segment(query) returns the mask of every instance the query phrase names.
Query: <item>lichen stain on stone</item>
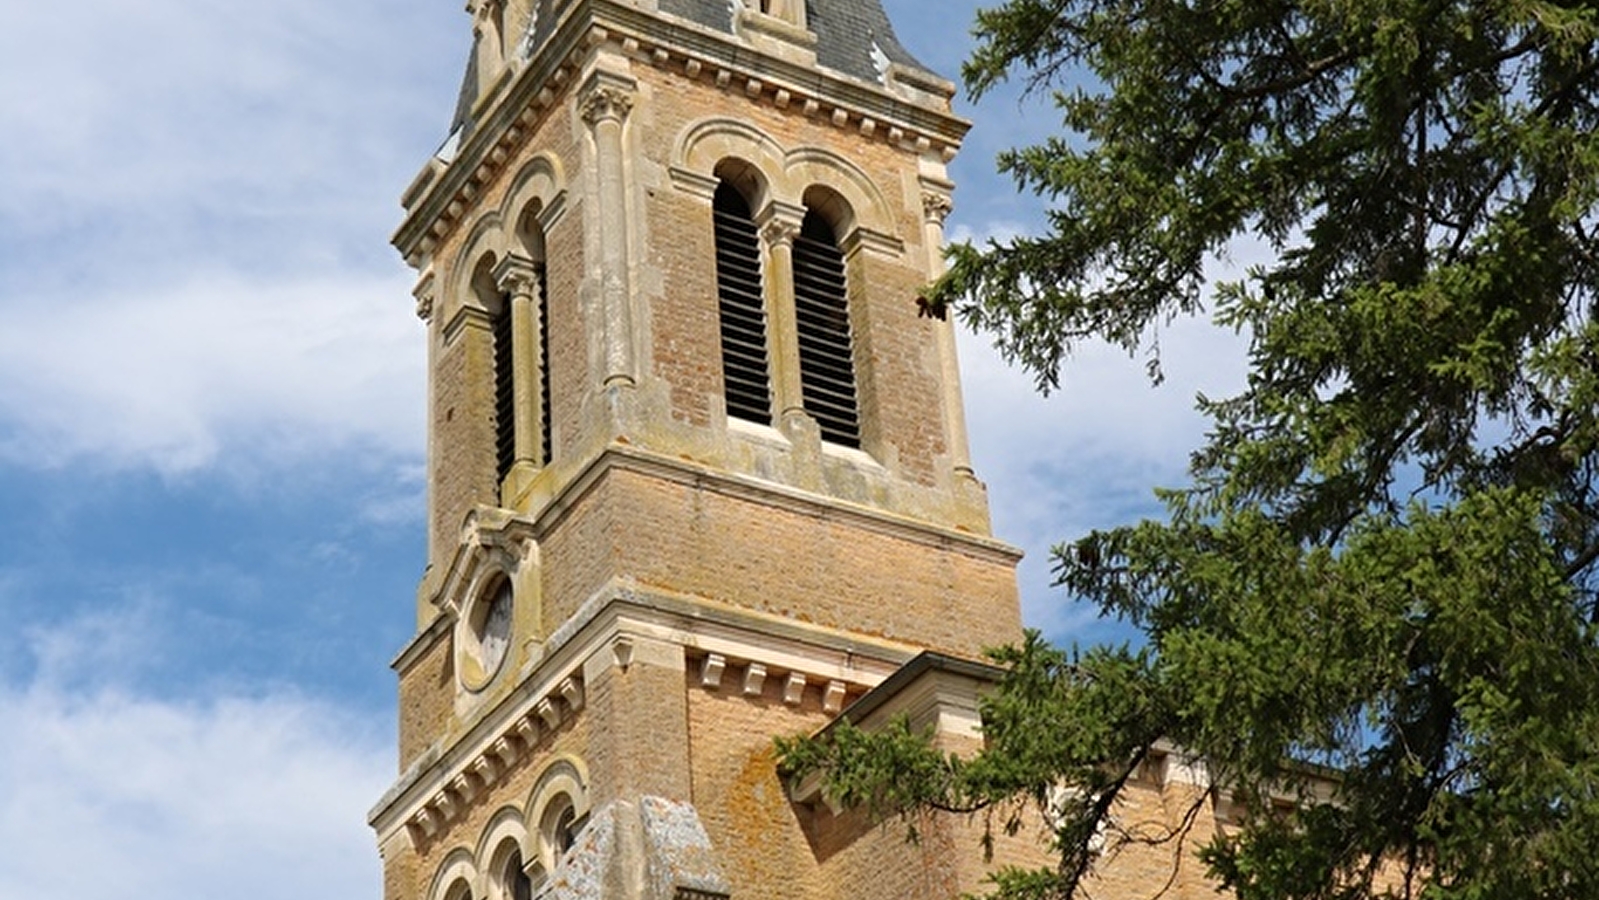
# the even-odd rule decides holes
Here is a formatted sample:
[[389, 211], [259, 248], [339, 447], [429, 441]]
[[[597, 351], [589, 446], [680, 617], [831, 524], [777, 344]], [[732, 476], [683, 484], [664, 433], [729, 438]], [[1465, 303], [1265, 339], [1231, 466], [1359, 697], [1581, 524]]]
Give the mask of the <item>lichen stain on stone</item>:
[[[751, 870], [745, 873], [754, 883], [768, 883], [769, 878], [780, 878], [784, 873], [774, 867], [785, 854], [769, 852], [784, 844], [784, 823], [792, 815], [776, 773], [776, 750], [768, 743], [749, 754], [729, 787], [730, 794], [726, 801], [733, 832], [744, 847], [765, 848], [767, 852], [750, 854], [744, 862]], [[758, 875], [754, 870], [769, 870]]]
[[728, 886], [716, 859], [716, 854], [693, 806], [689, 804], [658, 797], [644, 797], [641, 801], [640, 812], [647, 842], [650, 848], [650, 867], [652, 880], [659, 896], [668, 896], [680, 887], [711, 893], [728, 893]]

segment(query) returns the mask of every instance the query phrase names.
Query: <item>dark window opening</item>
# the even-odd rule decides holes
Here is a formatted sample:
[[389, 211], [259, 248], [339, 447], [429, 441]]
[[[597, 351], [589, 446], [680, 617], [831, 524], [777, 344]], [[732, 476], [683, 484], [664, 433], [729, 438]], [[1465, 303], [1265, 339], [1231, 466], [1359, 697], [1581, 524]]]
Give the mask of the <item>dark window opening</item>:
[[524, 871], [522, 855], [519, 850], [514, 850], [506, 863], [504, 874], [504, 881], [508, 887], [508, 900], [532, 900], [533, 894], [532, 878]]
[[824, 440], [858, 449], [860, 445], [859, 417], [848, 310], [844, 260], [831, 227], [815, 210], [808, 210], [793, 251], [796, 312], [803, 404], [808, 413], [818, 422]]
[[546, 266], [539, 262], [536, 266], [538, 288], [537, 303], [539, 327], [537, 338], [539, 345], [541, 395], [538, 399], [541, 424], [541, 463], [547, 465], [553, 460], [551, 381], [550, 367], [549, 330], [550, 325]]
[[765, 424], [771, 422], [771, 404], [759, 240], [748, 201], [730, 184], [723, 180], [715, 193], [713, 212], [722, 355], [727, 412], [729, 416]]
[[492, 335], [495, 388], [494, 422], [498, 479], [502, 481], [508, 475], [515, 460], [515, 395], [512, 341], [512, 329], [509, 298], [502, 297], [499, 312], [492, 317]]

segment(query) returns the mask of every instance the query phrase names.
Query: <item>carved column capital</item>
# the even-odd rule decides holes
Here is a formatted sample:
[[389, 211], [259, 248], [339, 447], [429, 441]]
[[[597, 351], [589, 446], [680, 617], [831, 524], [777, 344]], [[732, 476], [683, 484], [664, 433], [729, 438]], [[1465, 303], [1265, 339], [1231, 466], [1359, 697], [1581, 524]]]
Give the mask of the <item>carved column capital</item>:
[[535, 264], [527, 258], [517, 255], [507, 255], [494, 268], [491, 274], [499, 289], [516, 297], [536, 297], [539, 289], [539, 276]]
[[435, 302], [435, 281], [432, 274], [428, 272], [417, 284], [413, 290], [413, 295], [416, 301], [415, 310], [417, 317], [425, 323], [430, 322], [434, 312]]
[[609, 85], [603, 85], [595, 88], [580, 100], [580, 112], [586, 122], [596, 126], [605, 121], [621, 122], [631, 110], [634, 102], [632, 93], [620, 87]]
[[800, 224], [782, 219], [772, 218], [765, 222], [761, 227], [761, 234], [763, 238], [769, 245], [791, 247], [798, 236], [800, 231]]
[[806, 211], [804, 207], [779, 201], [773, 200], [754, 218], [763, 238], [771, 247], [792, 247], [794, 241], [799, 235]]
[[942, 227], [954, 207], [952, 199], [948, 194], [934, 191], [923, 191], [922, 198], [924, 216], [927, 222]]

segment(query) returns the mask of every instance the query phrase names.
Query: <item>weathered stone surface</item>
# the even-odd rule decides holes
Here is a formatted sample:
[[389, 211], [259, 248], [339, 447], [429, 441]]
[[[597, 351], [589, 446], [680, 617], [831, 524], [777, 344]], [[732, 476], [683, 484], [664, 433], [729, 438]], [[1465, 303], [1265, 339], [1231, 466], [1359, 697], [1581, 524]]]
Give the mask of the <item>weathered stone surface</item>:
[[[624, 900], [952, 898], [982, 888], [981, 819], [945, 817], [921, 824], [921, 842], [813, 797], [792, 798], [777, 774], [772, 736], [817, 731], [862, 695], [925, 717], [950, 752], [976, 750], [975, 689], [890, 697], [874, 692], [923, 649], [966, 660], [1021, 635], [1013, 550], [991, 537], [987, 501], [968, 458], [950, 324], [917, 316], [916, 290], [936, 274], [951, 188], [946, 168], [967, 127], [949, 111], [951, 90], [900, 49], [876, 0], [640, 0], [472, 0], [478, 42], [451, 140], [407, 191], [396, 246], [416, 269], [429, 358], [428, 561], [417, 596], [418, 636], [398, 655], [401, 776], [371, 814], [383, 856], [385, 900], [514, 900], [525, 877], [537, 897]], [[809, 209], [836, 233], [860, 426], [859, 448], [827, 442], [804, 400], [793, 241]], [[768, 423], [728, 419], [712, 203], [721, 178], [746, 193], [758, 237], [774, 410]], [[1106, 864], [1100, 897], [1153, 897], [1171, 874], [1168, 851], [1131, 848]], [[1171, 823], [1203, 787], [1150, 775], [1117, 814], [1130, 824]], [[509, 646], [484, 664], [486, 591], [512, 587]], [[1040, 825], [995, 840], [996, 864], [1049, 865]], [[1188, 866], [1175, 884], [1184, 898], [1210, 889]]]

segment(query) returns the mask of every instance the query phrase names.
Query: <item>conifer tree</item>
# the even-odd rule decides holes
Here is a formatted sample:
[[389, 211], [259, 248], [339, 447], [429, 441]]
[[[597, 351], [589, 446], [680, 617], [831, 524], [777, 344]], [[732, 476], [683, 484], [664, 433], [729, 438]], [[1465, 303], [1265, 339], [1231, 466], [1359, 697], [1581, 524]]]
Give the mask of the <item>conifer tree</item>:
[[[1599, 897], [1599, 485], [1599, 45], [1599, 4], [1569, 0], [1012, 0], [978, 14], [978, 47], [962, 73], [972, 95], [1014, 78], [1052, 99], [1064, 122], [1060, 136], [1003, 154], [999, 165], [1047, 207], [1041, 234], [951, 250], [951, 269], [923, 301], [986, 332], [1047, 391], [1080, 342], [1100, 339], [1150, 356], [1154, 329], [1178, 316], [1205, 315], [1248, 336], [1248, 384], [1237, 396], [1199, 399], [1213, 425], [1183, 488], [1164, 491], [1165, 517], [1073, 538], [1053, 551], [1060, 586], [1142, 630], [1141, 646], [1056, 650], [1037, 637], [994, 654], [1009, 673], [983, 706], [986, 750], [966, 760], [943, 757], [902, 727], [877, 734], [833, 728], [827, 740], [784, 743], [791, 771], [823, 771], [835, 796], [885, 812], [989, 810], [996, 828], [1053, 799], [1058, 868], [997, 873], [998, 898], [1072, 897], [1089, 865], [1118, 842], [1116, 804], [1134, 770], [1163, 741], [1205, 759], [1214, 785], [1242, 809], [1242, 826], [1199, 850], [1214, 877], [1244, 900], [1402, 896], [1462, 900]], [[1206, 261], [1242, 240], [1269, 247], [1269, 261], [1226, 283], [1206, 283]], [[1299, 790], [1319, 778], [1336, 789], [1321, 801]], [[1271, 798], [1298, 798], [1288, 814], [1273, 813]]]

